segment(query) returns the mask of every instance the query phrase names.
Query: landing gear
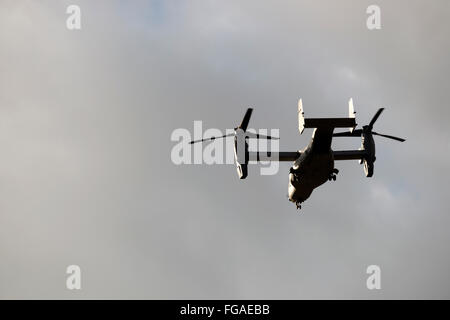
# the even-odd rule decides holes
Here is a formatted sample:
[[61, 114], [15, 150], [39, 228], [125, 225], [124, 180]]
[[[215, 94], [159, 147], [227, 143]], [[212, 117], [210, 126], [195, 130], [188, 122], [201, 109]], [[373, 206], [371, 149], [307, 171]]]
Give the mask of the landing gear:
[[336, 181], [337, 174], [339, 173], [339, 170], [335, 168], [334, 168], [330, 174], [328, 178], [329, 181], [332, 181], [330, 180]]
[[301, 209], [301, 207], [300, 202], [296, 202], [296, 206], [297, 210]]

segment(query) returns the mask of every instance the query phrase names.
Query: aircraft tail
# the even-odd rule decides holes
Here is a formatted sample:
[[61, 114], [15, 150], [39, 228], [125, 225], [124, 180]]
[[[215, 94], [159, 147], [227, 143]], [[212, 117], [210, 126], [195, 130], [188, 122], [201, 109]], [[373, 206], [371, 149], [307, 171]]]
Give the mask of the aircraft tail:
[[356, 127], [355, 114], [353, 106], [353, 102], [350, 98], [349, 105], [349, 118], [304, 118], [304, 111], [302, 103], [302, 99], [300, 99], [298, 103], [298, 114], [299, 132], [302, 133], [305, 128], [327, 128], [331, 129], [338, 128], [350, 128], [351, 131]]

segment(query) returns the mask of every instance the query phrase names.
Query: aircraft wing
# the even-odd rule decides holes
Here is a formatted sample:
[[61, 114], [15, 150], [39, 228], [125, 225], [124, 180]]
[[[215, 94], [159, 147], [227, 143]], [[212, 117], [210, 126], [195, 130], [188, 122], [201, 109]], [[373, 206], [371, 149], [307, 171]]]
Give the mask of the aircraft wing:
[[362, 159], [366, 155], [366, 151], [362, 150], [344, 150], [340, 151], [333, 151], [334, 160], [358, 160]]
[[293, 162], [294, 161], [301, 155], [301, 152], [297, 151], [292, 151], [294, 152], [249, 152], [249, 161], [259, 162], [260, 161], [289, 161]]

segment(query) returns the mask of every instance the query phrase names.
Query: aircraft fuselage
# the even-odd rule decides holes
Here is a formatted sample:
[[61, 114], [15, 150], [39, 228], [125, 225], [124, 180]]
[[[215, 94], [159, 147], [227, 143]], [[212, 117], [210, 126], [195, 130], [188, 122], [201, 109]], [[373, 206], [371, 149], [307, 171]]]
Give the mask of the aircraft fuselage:
[[329, 143], [319, 145], [314, 142], [314, 136], [311, 142], [306, 149], [301, 152], [301, 156], [297, 159], [295, 161], [291, 169], [290, 168], [288, 194], [289, 200], [297, 204], [297, 205], [308, 199], [314, 189], [328, 181], [333, 174], [334, 166], [334, 159], [332, 150]]

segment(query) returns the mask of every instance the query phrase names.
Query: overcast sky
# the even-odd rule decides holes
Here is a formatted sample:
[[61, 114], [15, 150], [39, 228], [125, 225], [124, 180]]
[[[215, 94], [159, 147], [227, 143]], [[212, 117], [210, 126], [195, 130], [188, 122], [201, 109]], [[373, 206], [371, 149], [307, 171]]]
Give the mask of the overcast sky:
[[[7, 0], [0, 5], [0, 298], [186, 298], [234, 299], [372, 298], [450, 298], [450, 203], [448, 199], [450, 175], [448, 160], [450, 155], [449, 60], [449, 0], [417, 1], [205, 1], [41, 1]], [[307, 116], [346, 116], [348, 99], [353, 96], [359, 125], [367, 124], [379, 107], [387, 108], [375, 125], [375, 131], [407, 138], [405, 144], [377, 137], [377, 158], [374, 177], [368, 180], [357, 161], [337, 162], [338, 179], [315, 190], [299, 213], [287, 199], [289, 163], [282, 163], [278, 175], [260, 176], [258, 166], [251, 166], [248, 179], [240, 182], [232, 165], [173, 165], [170, 156], [175, 143], [169, 138], [176, 128], [193, 129], [193, 120], [203, 120], [203, 128], [235, 128], [249, 105], [255, 109], [249, 127], [280, 130], [280, 148], [288, 152], [303, 148], [312, 136], [311, 128], [299, 135], [297, 125], [297, 101], [301, 96]], [[66, 290], [66, 266], [78, 264], [82, 271], [82, 290]], [[66, 27], [66, 7], [71, 4], [80, 5], [82, 30], [70, 32]], [[369, 31], [366, 26], [366, 8], [373, 3], [381, 7], [381, 30]], [[367, 265], [380, 265], [382, 290], [366, 289]], [[342, 138], [332, 144], [335, 149], [359, 148], [358, 138]]]

